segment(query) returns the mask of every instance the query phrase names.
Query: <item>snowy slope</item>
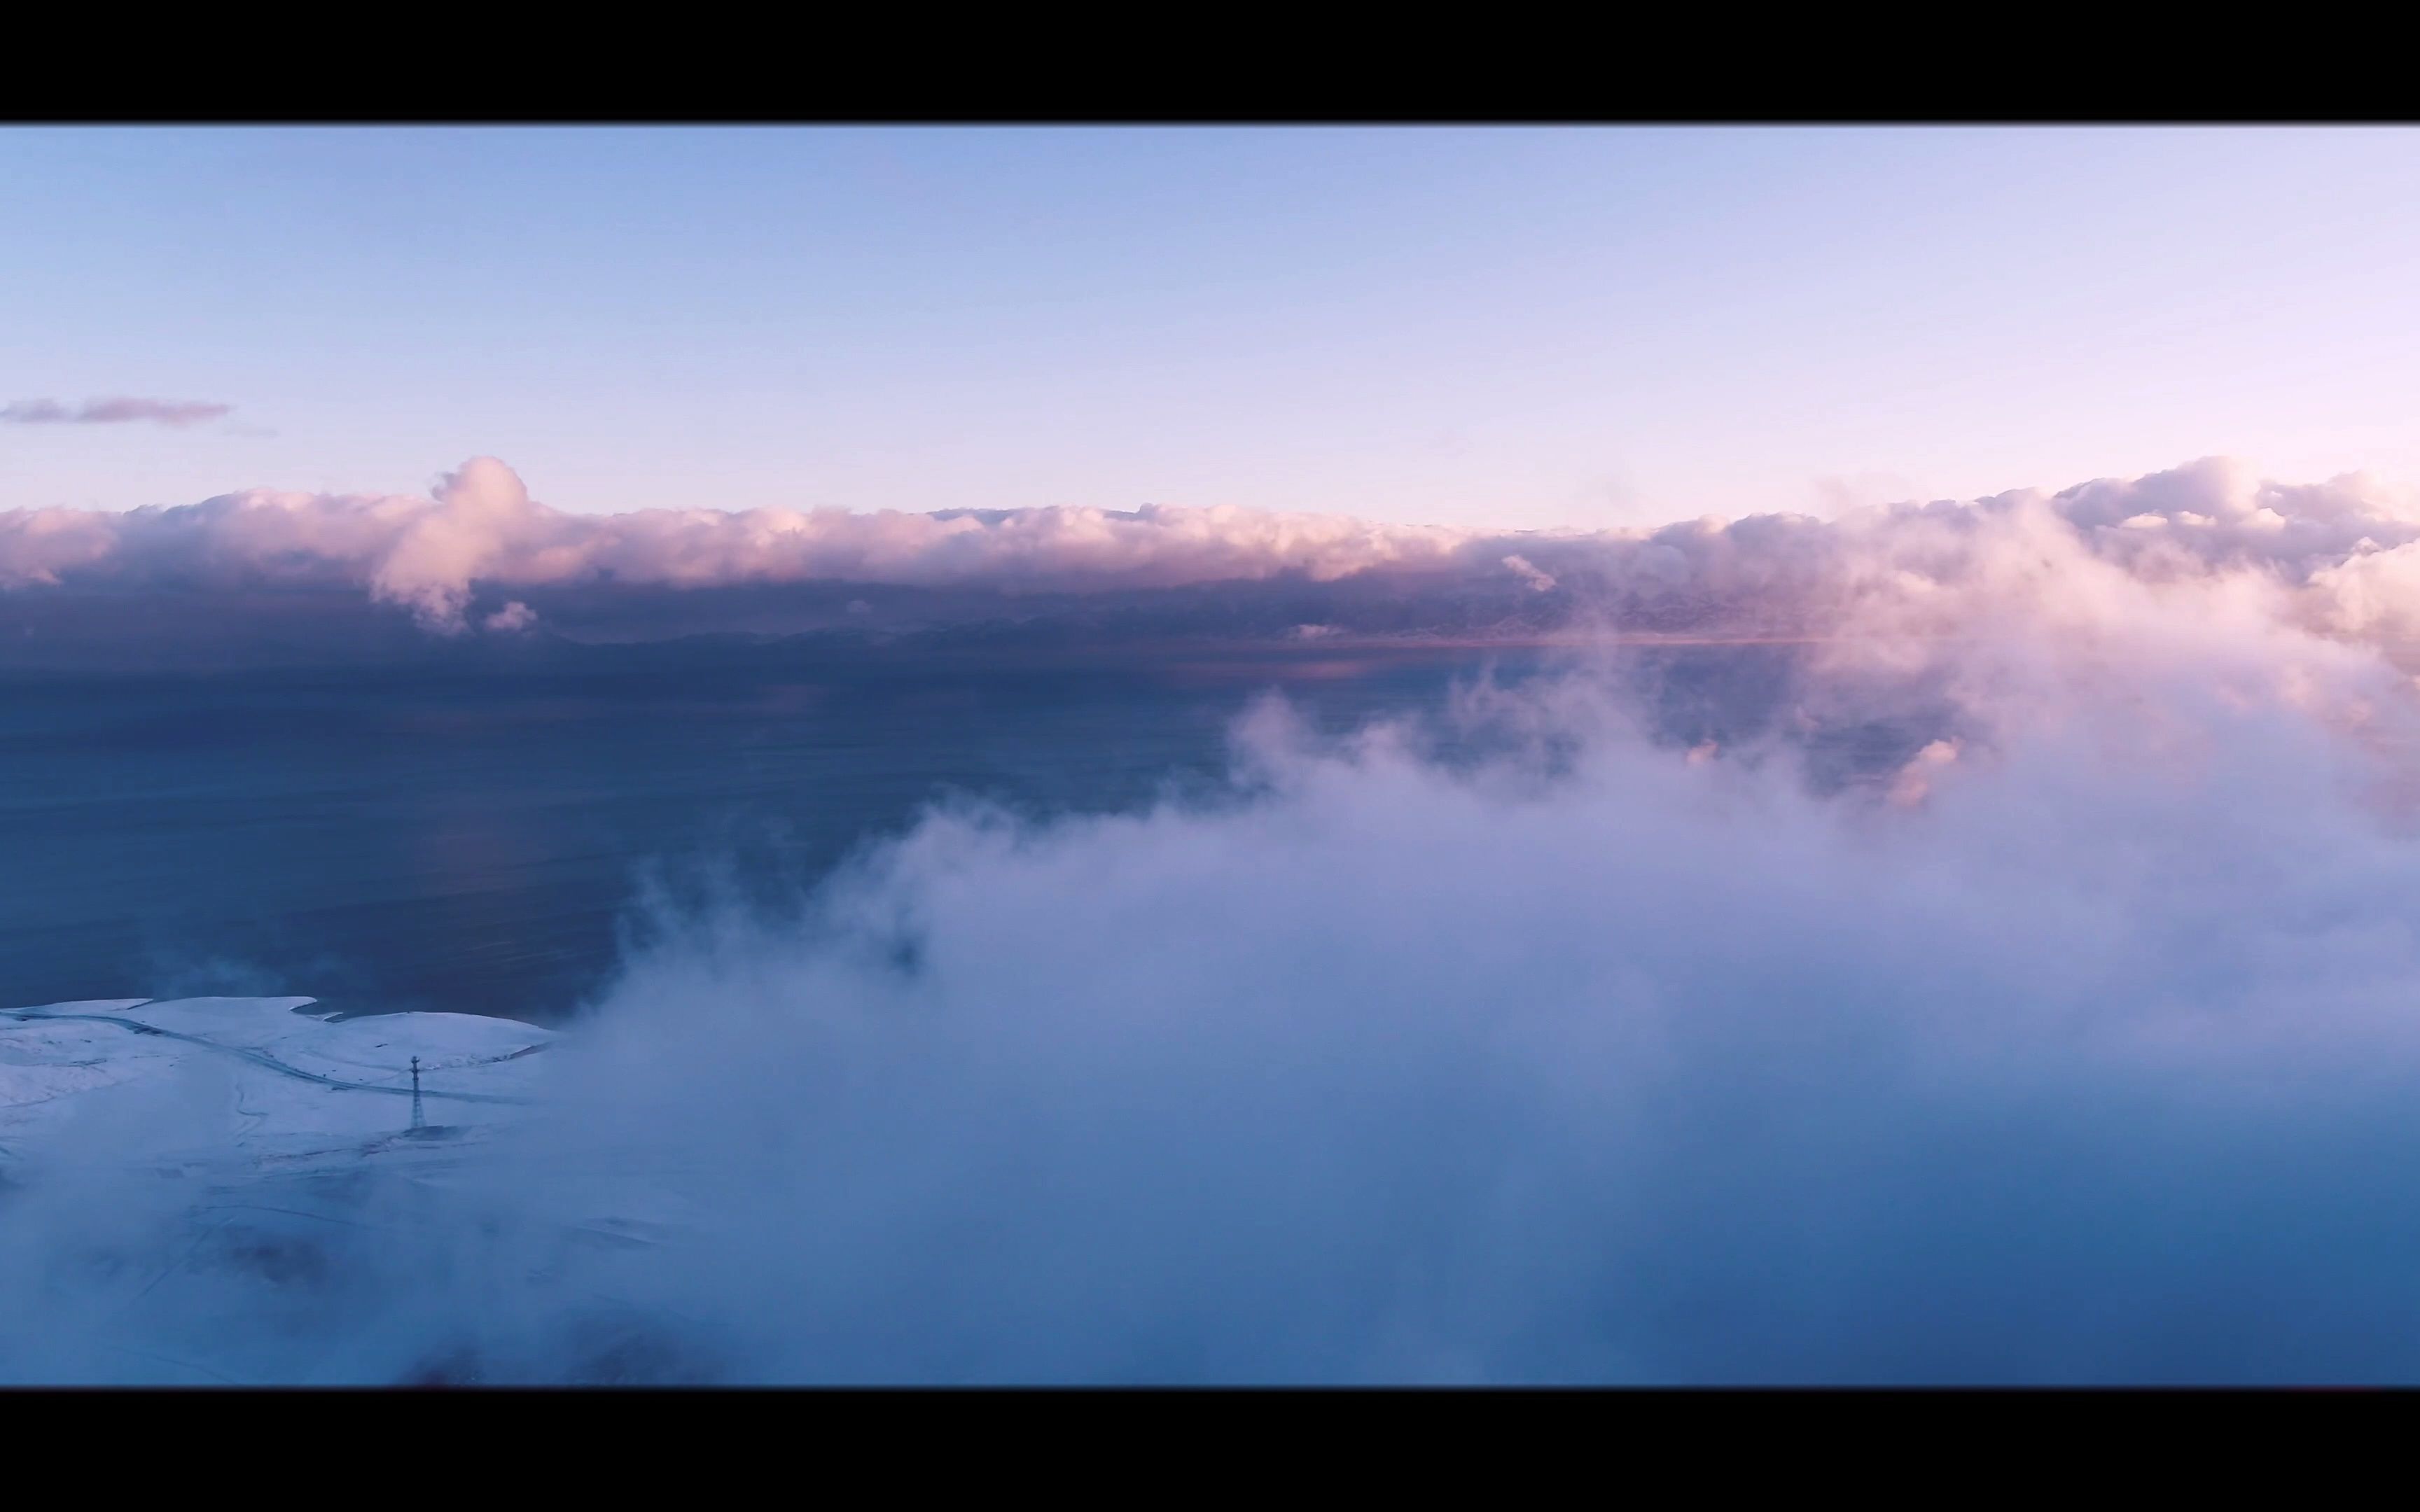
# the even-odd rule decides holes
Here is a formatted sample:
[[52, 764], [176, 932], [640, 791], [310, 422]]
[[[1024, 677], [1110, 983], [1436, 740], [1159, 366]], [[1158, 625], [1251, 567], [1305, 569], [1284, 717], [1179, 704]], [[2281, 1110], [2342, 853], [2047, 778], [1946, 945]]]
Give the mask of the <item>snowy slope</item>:
[[[410, 1062], [419, 1057], [426, 1122], [468, 1135], [530, 1101], [554, 1032], [514, 1021], [449, 1013], [406, 1013], [334, 1023], [307, 1011], [314, 998], [115, 999], [0, 1011], [0, 1161], [26, 1154], [32, 1146], [81, 1123], [157, 1128], [161, 1140], [182, 1149], [211, 1147], [267, 1160], [314, 1152], [366, 1152], [410, 1129], [411, 1110]], [[166, 1119], [144, 1116], [139, 1110], [174, 1102], [178, 1113]]]
[[[692, 1236], [702, 1177], [654, 1159], [644, 1141], [535, 1139], [557, 1033], [517, 1022], [449, 1013], [397, 1014], [333, 1024], [305, 997], [85, 1001], [0, 1011], [0, 1382], [230, 1383], [687, 1379], [677, 1319], [647, 1309], [650, 1257]], [[410, 1061], [420, 1057], [427, 1128], [412, 1129]], [[615, 1351], [638, 1338], [636, 1365]]]

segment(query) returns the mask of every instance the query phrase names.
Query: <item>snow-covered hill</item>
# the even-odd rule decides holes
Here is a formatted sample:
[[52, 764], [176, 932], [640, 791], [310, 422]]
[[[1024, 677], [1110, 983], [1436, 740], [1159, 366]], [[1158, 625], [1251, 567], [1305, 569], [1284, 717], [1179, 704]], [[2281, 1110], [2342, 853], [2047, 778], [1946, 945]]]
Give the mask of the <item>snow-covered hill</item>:
[[[0, 1163], [27, 1158], [111, 1106], [173, 1106], [175, 1115], [132, 1120], [156, 1135], [162, 1156], [210, 1150], [266, 1163], [374, 1153], [411, 1127], [411, 1060], [418, 1057], [425, 1122], [440, 1131], [420, 1142], [472, 1135], [529, 1100], [555, 1032], [511, 1020], [425, 1011], [335, 1021], [307, 997], [166, 999], [114, 999], [0, 1011]], [[131, 1153], [125, 1119], [102, 1141]]]

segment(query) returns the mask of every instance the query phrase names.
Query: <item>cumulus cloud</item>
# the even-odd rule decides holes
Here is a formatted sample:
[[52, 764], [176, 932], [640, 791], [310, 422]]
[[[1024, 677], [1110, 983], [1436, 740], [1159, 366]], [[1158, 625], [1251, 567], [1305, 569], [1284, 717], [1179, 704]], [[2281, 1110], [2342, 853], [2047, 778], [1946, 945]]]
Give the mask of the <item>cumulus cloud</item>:
[[852, 514], [845, 511], [664, 509], [605, 517], [563, 513], [534, 501], [513, 470], [492, 458], [475, 458], [444, 478], [431, 498], [310, 495], [256, 490], [187, 505], [107, 514], [58, 508], [0, 513], [0, 587], [108, 581], [348, 583], [410, 610], [431, 630], [458, 631], [473, 590], [606, 582], [681, 591], [814, 581], [924, 585], [970, 583], [1030, 590], [1161, 588], [1294, 574], [1323, 581], [1377, 569], [1443, 568], [1453, 561], [1463, 537], [1450, 531], [1212, 507]]
[[2411, 493], [2357, 474], [2309, 486], [2266, 482], [2224, 460], [2060, 491], [1857, 510], [1833, 520], [1781, 515], [1691, 521], [1643, 531], [1492, 532], [1210, 507], [934, 512], [659, 509], [590, 517], [540, 504], [504, 462], [477, 457], [444, 477], [429, 498], [313, 495], [257, 490], [118, 514], [48, 508], [0, 512], [0, 590], [171, 587], [233, 593], [284, 585], [342, 590], [405, 610], [427, 630], [452, 635], [518, 601], [547, 619], [581, 593], [712, 612], [712, 604], [829, 585], [1045, 599], [1185, 607], [1187, 613], [1264, 600], [1272, 639], [1299, 623], [1333, 624], [1347, 633], [1621, 631], [1635, 635], [1810, 640], [1869, 631], [1903, 641], [1928, 619], [1938, 627], [2052, 579], [2154, 585], [2234, 579], [2275, 593], [2296, 622], [2349, 638], [2408, 639], [2401, 585], [2420, 558], [2420, 505]]
[[0, 407], [0, 423], [30, 424], [96, 424], [147, 423], [180, 427], [224, 417], [232, 412], [233, 406], [209, 402], [174, 401], [122, 396], [90, 399], [71, 406], [54, 399], [22, 400]]

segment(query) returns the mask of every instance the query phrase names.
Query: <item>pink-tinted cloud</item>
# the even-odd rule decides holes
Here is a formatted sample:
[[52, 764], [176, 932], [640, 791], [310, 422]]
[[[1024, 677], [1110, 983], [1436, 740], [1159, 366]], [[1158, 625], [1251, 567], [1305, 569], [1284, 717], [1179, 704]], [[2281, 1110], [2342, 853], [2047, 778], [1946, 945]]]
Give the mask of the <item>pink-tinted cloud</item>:
[[1274, 581], [1396, 584], [1405, 625], [1432, 607], [1483, 601], [1582, 628], [1745, 639], [1871, 637], [1908, 648], [1993, 615], [2076, 616], [2125, 586], [2229, 582], [2293, 623], [2339, 636], [2385, 640], [2419, 627], [2420, 517], [2414, 497], [2361, 475], [2302, 486], [2267, 482], [2217, 459], [2133, 480], [2101, 480], [2063, 491], [1857, 510], [1832, 521], [1788, 514], [1689, 521], [1652, 530], [1496, 532], [1214, 507], [854, 513], [841, 510], [668, 508], [602, 516], [567, 513], [535, 501], [506, 464], [482, 456], [446, 476], [429, 497], [302, 494], [261, 489], [116, 514], [50, 508], [0, 513], [0, 589], [80, 582], [234, 587], [280, 582], [354, 588], [446, 634], [470, 625], [473, 598], [528, 600], [532, 593], [587, 585], [678, 594], [818, 582], [1055, 594], [1122, 594]]
[[97, 424], [145, 423], [181, 427], [221, 418], [232, 412], [233, 406], [210, 402], [175, 401], [122, 396], [90, 399], [73, 406], [51, 399], [23, 400], [0, 407], [0, 422], [28, 424]]
[[195, 581], [305, 580], [356, 583], [379, 600], [406, 607], [432, 629], [458, 629], [474, 584], [518, 587], [601, 581], [687, 590], [805, 580], [927, 586], [967, 584], [1043, 590], [1164, 588], [1298, 573], [1322, 581], [1376, 569], [1445, 570], [1456, 564], [1467, 534], [1432, 528], [1376, 525], [1340, 517], [1148, 506], [1132, 512], [1075, 508], [917, 515], [893, 512], [664, 509], [613, 516], [570, 515], [533, 501], [514, 471], [493, 458], [474, 458], [442, 480], [432, 498], [309, 495], [254, 489], [193, 504], [107, 514], [58, 508], [0, 513], [0, 587], [57, 583], [69, 578]]

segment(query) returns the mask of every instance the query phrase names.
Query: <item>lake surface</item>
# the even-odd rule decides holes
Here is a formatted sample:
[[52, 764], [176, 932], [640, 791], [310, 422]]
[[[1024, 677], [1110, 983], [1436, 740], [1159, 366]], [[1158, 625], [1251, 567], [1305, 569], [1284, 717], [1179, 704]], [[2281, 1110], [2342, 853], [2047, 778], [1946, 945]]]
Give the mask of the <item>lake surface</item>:
[[310, 994], [349, 1012], [437, 1009], [558, 1021], [608, 979], [641, 878], [734, 862], [757, 874], [812, 880], [869, 839], [898, 832], [937, 798], [971, 794], [1034, 814], [1140, 808], [1171, 782], [1208, 782], [1225, 767], [1229, 724], [1255, 695], [1280, 688], [1314, 722], [1333, 730], [1441, 702], [1455, 678], [1526, 674], [1537, 658], [1465, 650], [1375, 656], [825, 658], [629, 647], [557, 668], [354, 670], [173, 677], [13, 678], [0, 685], [0, 999], [8, 1003], [223, 992]]

